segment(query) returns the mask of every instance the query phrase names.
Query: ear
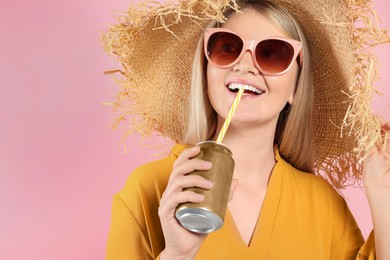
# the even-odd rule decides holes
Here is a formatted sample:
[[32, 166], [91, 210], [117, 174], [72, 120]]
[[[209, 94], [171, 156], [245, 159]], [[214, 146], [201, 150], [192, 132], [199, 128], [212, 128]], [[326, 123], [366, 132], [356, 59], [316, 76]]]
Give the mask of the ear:
[[291, 93], [291, 94], [287, 101], [290, 105], [293, 105], [294, 98], [294, 94], [296, 93]]

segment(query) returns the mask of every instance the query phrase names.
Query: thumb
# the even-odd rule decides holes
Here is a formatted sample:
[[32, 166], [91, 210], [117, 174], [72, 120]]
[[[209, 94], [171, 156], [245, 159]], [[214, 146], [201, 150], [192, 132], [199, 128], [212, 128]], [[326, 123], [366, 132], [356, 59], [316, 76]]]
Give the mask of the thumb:
[[236, 179], [232, 179], [232, 183], [231, 184], [229, 196], [228, 201], [230, 202], [232, 199], [236, 188], [238, 184], [238, 180]]

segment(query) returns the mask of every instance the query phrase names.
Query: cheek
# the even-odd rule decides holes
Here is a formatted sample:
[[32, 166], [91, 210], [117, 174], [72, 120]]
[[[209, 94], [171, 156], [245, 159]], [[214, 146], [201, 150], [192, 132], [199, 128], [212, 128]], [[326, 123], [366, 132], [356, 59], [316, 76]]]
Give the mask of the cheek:
[[215, 89], [216, 89], [215, 85], [216, 81], [216, 75], [215, 70], [212, 69], [211, 66], [207, 65], [206, 77], [207, 83], [207, 92], [208, 98], [213, 108], [215, 109], [215, 96], [217, 96], [217, 93], [215, 93]]
[[[291, 100], [295, 95], [296, 89], [298, 81], [298, 79], [300, 75], [300, 71], [298, 65], [296, 65], [295, 67], [294, 65], [293, 73], [291, 73], [290, 86], [290, 90]], [[291, 105], [292, 103], [292, 99], [290, 103]]]
[[294, 95], [296, 84], [296, 80], [297, 80], [295, 75], [292, 75], [288, 81], [288, 91], [289, 95]]
[[209, 65], [207, 65], [206, 76], [206, 80], [207, 80], [206, 84], [207, 88], [207, 93], [210, 100], [211, 102], [212, 96], [212, 90], [214, 89], [213, 82], [215, 82], [214, 78], [215, 76], [212, 70]]
[[223, 86], [224, 82], [223, 76], [220, 69], [216, 68], [215, 67], [211, 65], [207, 65], [207, 73], [206, 77], [207, 81], [207, 92], [209, 96], [210, 101], [215, 101], [215, 99], [220, 95], [220, 91], [224, 89], [220, 86]]
[[297, 81], [298, 74], [298, 70], [297, 66], [293, 66], [288, 73], [284, 74], [281, 79], [281, 82], [284, 87], [283, 88], [286, 94], [287, 99], [288, 98], [294, 95], [296, 85]]
[[208, 64], [207, 67], [206, 75], [207, 83], [208, 85], [212, 85], [219, 81], [220, 74], [219, 69], [218, 69], [213, 66]]
[[296, 70], [291, 69], [289, 72], [279, 76], [265, 78], [265, 79], [270, 91], [270, 98], [273, 100], [274, 104], [282, 103], [284, 104], [287, 102], [291, 104], [292, 104], [295, 90], [296, 82]]
[[208, 98], [212, 107], [218, 115], [225, 114], [225, 110], [230, 108], [230, 105], [228, 95], [226, 95], [225, 81], [227, 76], [227, 71], [216, 67], [212, 65], [208, 65], [206, 70], [207, 74], [206, 76], [207, 82], [207, 90]]

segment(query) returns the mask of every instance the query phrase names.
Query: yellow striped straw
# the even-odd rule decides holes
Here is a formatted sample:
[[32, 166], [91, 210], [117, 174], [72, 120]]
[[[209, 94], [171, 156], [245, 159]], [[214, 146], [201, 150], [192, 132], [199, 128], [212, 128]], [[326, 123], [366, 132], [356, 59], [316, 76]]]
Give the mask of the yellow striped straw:
[[241, 97], [244, 92], [244, 88], [240, 88], [230, 109], [227, 117], [221, 129], [217, 139], [216, 142], [217, 142], [221, 143], [226, 133], [233, 116], [238, 105], [240, 101]]

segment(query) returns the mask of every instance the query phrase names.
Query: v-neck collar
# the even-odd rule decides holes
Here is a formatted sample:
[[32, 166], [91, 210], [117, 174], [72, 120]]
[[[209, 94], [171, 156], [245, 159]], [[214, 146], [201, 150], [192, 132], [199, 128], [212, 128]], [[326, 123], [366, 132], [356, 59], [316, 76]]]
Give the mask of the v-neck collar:
[[276, 163], [272, 171], [269, 183], [263, 203], [252, 237], [250, 244], [246, 245], [242, 239], [240, 234], [235, 224], [235, 222], [228, 208], [225, 217], [225, 227], [221, 230], [228, 244], [237, 245], [230, 247], [238, 250], [237, 255], [252, 257], [255, 255], [258, 259], [264, 259], [266, 258], [270, 242], [278, 208], [282, 189], [282, 174], [284, 166], [283, 160], [280, 156], [277, 149], [275, 149], [275, 157]]

